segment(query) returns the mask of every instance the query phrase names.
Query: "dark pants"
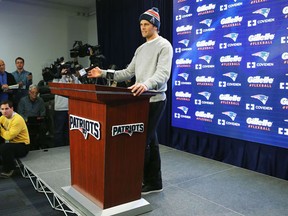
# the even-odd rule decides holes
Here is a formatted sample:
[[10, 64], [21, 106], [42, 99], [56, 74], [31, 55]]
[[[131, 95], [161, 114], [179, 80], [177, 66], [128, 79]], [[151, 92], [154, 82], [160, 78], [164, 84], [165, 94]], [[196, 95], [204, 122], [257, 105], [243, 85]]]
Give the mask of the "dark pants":
[[44, 145], [45, 141], [46, 131], [47, 131], [45, 122], [33, 123], [31, 123], [27, 122], [28, 132], [29, 130], [30, 142], [30, 150], [36, 150], [41, 149], [46, 147]]
[[149, 103], [149, 112], [147, 132], [147, 142], [145, 154], [144, 170], [144, 174], [143, 181], [144, 185], [150, 185], [158, 187], [162, 187], [161, 163], [161, 161], [159, 149], [159, 144], [157, 134], [157, 128], [158, 126], [164, 111], [166, 104], [166, 99], [165, 101], [155, 102]]
[[65, 146], [69, 145], [69, 126], [68, 111], [55, 111], [54, 114], [54, 147]]
[[0, 151], [2, 158], [2, 163], [3, 167], [2, 171], [4, 172], [8, 172], [15, 169], [15, 159], [23, 157], [27, 155], [29, 151], [29, 145], [27, 145], [23, 143], [2, 143], [0, 147]]

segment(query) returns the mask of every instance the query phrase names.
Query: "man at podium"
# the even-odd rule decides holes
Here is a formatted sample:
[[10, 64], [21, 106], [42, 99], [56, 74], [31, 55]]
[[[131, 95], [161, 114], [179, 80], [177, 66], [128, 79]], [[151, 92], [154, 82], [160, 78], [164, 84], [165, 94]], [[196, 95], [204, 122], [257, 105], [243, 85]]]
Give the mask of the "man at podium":
[[88, 78], [98, 78], [100, 77], [119, 82], [128, 80], [135, 76], [136, 80], [135, 84], [129, 87], [134, 96], [139, 96], [144, 92], [151, 90], [158, 92], [155, 96], [151, 97], [149, 102], [149, 115], [147, 131], [147, 142], [145, 155], [144, 172], [142, 191], [142, 195], [163, 191], [161, 169], [161, 162], [159, 150], [159, 144], [156, 131], [160, 120], [166, 105], [166, 97], [167, 83], [171, 73], [171, 69], [173, 53], [173, 49], [169, 41], [162, 37], [158, 34], [160, 26], [160, 18], [158, 8], [153, 7], [139, 16], [141, 34], [146, 40], [146, 42], [136, 49], [132, 60], [126, 69], [114, 71], [112, 70], [104, 70], [97, 67], [89, 71], [88, 72]]

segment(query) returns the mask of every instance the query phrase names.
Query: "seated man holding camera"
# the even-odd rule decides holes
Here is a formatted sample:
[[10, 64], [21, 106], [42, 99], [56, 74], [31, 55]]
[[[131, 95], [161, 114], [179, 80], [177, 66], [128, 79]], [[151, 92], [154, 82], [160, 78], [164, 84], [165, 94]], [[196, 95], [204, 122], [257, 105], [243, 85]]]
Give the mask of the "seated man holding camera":
[[44, 137], [45, 135], [45, 122], [46, 110], [44, 100], [40, 97], [38, 96], [39, 92], [38, 86], [34, 84], [33, 84], [29, 86], [29, 90], [28, 95], [23, 97], [20, 101], [18, 105], [18, 112], [24, 119], [26, 121], [31, 139], [31, 149], [39, 149], [39, 143], [41, 144], [44, 142], [39, 139]]

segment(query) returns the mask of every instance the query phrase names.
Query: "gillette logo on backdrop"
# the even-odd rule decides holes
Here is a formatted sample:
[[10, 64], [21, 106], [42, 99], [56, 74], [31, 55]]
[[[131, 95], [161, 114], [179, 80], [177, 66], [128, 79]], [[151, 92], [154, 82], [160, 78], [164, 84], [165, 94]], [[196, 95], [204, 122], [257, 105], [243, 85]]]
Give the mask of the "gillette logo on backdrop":
[[216, 4], [212, 4], [212, 3], [208, 5], [204, 5], [200, 6], [197, 8], [198, 16], [209, 14], [213, 13], [215, 12]]
[[246, 119], [247, 127], [250, 128], [260, 130], [267, 131], [271, 131], [271, 128], [273, 124], [274, 123], [266, 119], [260, 120], [262, 119], [249, 117]]
[[192, 33], [192, 29], [194, 27], [191, 25], [187, 25], [185, 26], [184, 25], [177, 27], [176, 30], [177, 35], [183, 35], [190, 34]]
[[130, 137], [135, 132], [143, 133], [144, 131], [144, 123], [133, 123], [135, 124], [118, 125], [112, 126], [112, 136], [114, 136], [122, 134], [128, 134]]
[[221, 66], [240, 66], [241, 60], [242, 62], [242, 57], [237, 55], [233, 56], [229, 55], [225, 56], [221, 56], [220, 58]]
[[197, 84], [197, 86], [213, 86], [214, 84], [215, 78], [210, 76], [209, 77], [203, 76], [197, 76], [195, 80], [196, 80]]
[[210, 113], [211, 112], [200, 111], [196, 111], [195, 114], [196, 120], [208, 122], [212, 122], [213, 118], [214, 118], [214, 114]]
[[280, 101], [281, 106], [282, 104], [282, 109], [284, 110], [288, 110], [288, 99], [286, 98], [282, 98]]
[[283, 56], [281, 56], [284, 61], [283, 63], [286, 64], [288, 64], [288, 52], [285, 52], [281, 55]]
[[272, 44], [275, 37], [275, 34], [267, 33], [265, 34], [257, 33], [253, 35], [251, 35], [248, 37], [248, 41], [249, 41], [251, 46], [265, 45], [269, 45]]
[[258, 88], [272, 88], [272, 85], [274, 81], [274, 78], [271, 78], [268, 76], [263, 77], [259, 76], [251, 76], [247, 78], [247, 81], [249, 85], [249, 87]]
[[177, 59], [175, 63], [176, 63], [177, 67], [183, 67], [181, 68], [186, 67], [191, 67], [192, 61], [191, 59], [187, 58], [188, 59], [181, 58], [179, 59]]
[[288, 6], [287, 6], [285, 7], [284, 7], [282, 11], [285, 16], [285, 18], [288, 18]]
[[222, 28], [228, 28], [232, 27], [241, 26], [241, 21], [242, 23], [243, 17], [241, 16], [237, 16], [233, 17], [229, 17], [221, 19], [220, 24], [221, 22]]
[[232, 105], [239, 106], [240, 105], [241, 97], [237, 95], [224, 94], [220, 94], [219, 97], [220, 103], [223, 104], [228, 105]]
[[256, 4], [263, 3], [268, 1], [270, 0], [251, 0], [250, 4]]
[[83, 135], [85, 139], [87, 139], [89, 134], [91, 135], [98, 140], [100, 139], [100, 123], [96, 121], [84, 118], [75, 115], [71, 115], [71, 113], [69, 117], [70, 119], [70, 130], [79, 130]]
[[188, 92], [185, 92], [185, 93], [182, 91], [179, 91], [175, 92], [176, 101], [177, 100], [186, 101], [190, 101], [192, 94]]
[[198, 50], [209, 50], [214, 49], [215, 44], [216, 42], [212, 40], [207, 41], [205, 40], [201, 41], [198, 41], [196, 44], [196, 46]]

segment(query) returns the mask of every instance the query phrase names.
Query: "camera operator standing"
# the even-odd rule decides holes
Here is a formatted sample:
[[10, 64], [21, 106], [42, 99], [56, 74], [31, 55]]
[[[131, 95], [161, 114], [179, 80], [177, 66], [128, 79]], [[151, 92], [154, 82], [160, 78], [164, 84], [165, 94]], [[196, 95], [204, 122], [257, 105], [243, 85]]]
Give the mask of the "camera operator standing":
[[[68, 109], [69, 111], [68, 104], [68, 98], [57, 95], [55, 95], [54, 114], [54, 147], [65, 146], [69, 145], [69, 122]], [[61, 78], [54, 78], [53, 81], [55, 83], [73, 83], [80, 84], [80, 82], [77, 77], [73, 74], [69, 73], [67, 68], [63, 68], [62, 70], [61, 68]]]

